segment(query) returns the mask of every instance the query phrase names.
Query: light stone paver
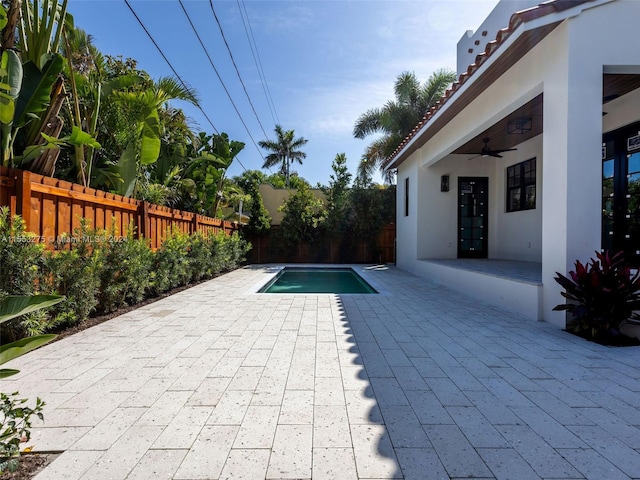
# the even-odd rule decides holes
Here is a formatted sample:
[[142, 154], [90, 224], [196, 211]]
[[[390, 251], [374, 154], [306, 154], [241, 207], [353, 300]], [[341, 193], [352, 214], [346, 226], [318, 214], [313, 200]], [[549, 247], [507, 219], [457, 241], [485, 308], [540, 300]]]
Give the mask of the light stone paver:
[[398, 478], [422, 480], [462, 478], [527, 479], [640, 479], [640, 347], [609, 348], [585, 341], [544, 323], [532, 322], [388, 266], [354, 266], [381, 293], [377, 295], [271, 295], [254, 293], [276, 273], [274, 266], [245, 267], [138, 309], [27, 354], [5, 366], [22, 370], [19, 375], [2, 380], [2, 390], [47, 401], [44, 423], [34, 420], [30, 445], [36, 451], [65, 451], [37, 476], [37, 480], [78, 479], [263, 479], [306, 478], [339, 480]]
[[278, 425], [274, 441], [271, 450], [271, 454], [266, 478], [271, 479], [304, 479], [311, 478], [312, 466], [312, 447], [313, 427], [310, 425]]
[[232, 449], [228, 456], [224, 467], [220, 475], [220, 480], [252, 480], [265, 478], [271, 452], [271, 449]]
[[324, 447], [330, 448], [341, 447], [352, 447], [352, 443], [346, 406], [325, 406], [317, 405], [314, 408], [313, 423], [313, 448]]
[[172, 480], [177, 469], [184, 459], [189, 450], [167, 449], [150, 449], [134, 468], [128, 476], [126, 480], [147, 480], [151, 479], [158, 480]]
[[352, 448], [313, 448], [313, 461], [312, 478], [318, 480], [355, 480], [358, 478], [353, 450]]
[[204, 426], [176, 472], [174, 478], [179, 479], [213, 479], [218, 478], [225, 463], [234, 441], [239, 427], [235, 426]]

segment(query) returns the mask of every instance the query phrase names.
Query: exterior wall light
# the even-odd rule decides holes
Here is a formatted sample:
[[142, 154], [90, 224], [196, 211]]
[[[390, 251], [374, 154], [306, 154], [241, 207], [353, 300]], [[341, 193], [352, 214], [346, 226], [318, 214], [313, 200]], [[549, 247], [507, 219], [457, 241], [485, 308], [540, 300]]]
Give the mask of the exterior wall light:
[[441, 178], [441, 192], [448, 192], [449, 190], [449, 175], [442, 175]]

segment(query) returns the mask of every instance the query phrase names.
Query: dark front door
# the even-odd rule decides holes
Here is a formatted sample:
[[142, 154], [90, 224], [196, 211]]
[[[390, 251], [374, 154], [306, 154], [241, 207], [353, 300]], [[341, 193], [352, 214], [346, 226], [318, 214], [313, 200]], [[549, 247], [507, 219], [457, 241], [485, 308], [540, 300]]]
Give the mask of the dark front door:
[[488, 242], [488, 177], [459, 177], [458, 183], [458, 258], [487, 258]]

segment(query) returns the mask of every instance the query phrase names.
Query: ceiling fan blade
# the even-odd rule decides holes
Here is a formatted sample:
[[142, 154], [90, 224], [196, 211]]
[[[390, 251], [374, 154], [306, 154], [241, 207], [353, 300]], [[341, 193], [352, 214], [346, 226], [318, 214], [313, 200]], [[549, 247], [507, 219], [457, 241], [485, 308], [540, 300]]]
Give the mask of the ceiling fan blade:
[[489, 156], [497, 158], [503, 158], [502, 154], [501, 156], [500, 153], [502, 151], [494, 151], [490, 153]]
[[512, 151], [517, 151], [517, 149], [516, 148], [513, 148], [509, 149], [504, 149], [492, 150], [492, 152], [497, 153], [502, 153]]

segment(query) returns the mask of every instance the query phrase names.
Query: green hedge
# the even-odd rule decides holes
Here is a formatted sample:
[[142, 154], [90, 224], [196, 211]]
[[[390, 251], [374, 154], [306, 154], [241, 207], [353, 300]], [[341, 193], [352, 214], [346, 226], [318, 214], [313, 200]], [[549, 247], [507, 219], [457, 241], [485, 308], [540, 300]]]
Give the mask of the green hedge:
[[223, 233], [208, 237], [199, 234], [189, 235], [173, 231], [156, 252], [152, 251], [147, 241], [135, 238], [133, 228], [121, 235], [114, 227], [107, 230], [91, 229], [84, 221], [72, 236], [62, 237], [55, 251], [45, 250], [36, 236], [26, 231], [23, 220], [18, 216], [10, 218], [7, 207], [1, 207], [0, 212], [0, 257], [2, 261], [0, 272], [0, 298], [7, 295], [52, 294], [66, 295], [65, 301], [43, 313], [22, 317], [4, 327], [2, 334], [12, 339], [39, 334], [83, 321], [93, 315], [105, 314], [127, 305], [134, 305], [147, 298], [157, 296], [171, 289], [212, 277], [221, 272], [238, 268], [251, 246], [236, 233], [230, 236]]

